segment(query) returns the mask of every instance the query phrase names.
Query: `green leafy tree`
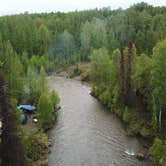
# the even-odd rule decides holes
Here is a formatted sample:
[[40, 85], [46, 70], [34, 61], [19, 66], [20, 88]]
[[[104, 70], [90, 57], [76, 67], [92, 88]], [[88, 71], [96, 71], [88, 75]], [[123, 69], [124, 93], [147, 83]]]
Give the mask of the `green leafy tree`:
[[47, 129], [51, 126], [52, 122], [55, 118], [55, 115], [53, 114], [54, 112], [54, 108], [53, 104], [48, 95], [49, 94], [45, 94], [43, 93], [40, 97], [38, 105], [39, 115], [41, 127], [45, 130]]
[[26, 93], [29, 97], [29, 99], [33, 104], [33, 102], [37, 103], [38, 99], [42, 93], [46, 92], [48, 91], [47, 87], [46, 74], [44, 69], [42, 66], [39, 73], [37, 72], [36, 72], [35, 68], [30, 65], [29, 67], [28, 65], [27, 76], [25, 80], [25, 95]]
[[[145, 54], [141, 54], [140, 56], [136, 57], [136, 62], [134, 66], [134, 71], [132, 75], [132, 79], [133, 87], [136, 91], [137, 96], [140, 96], [140, 98], [142, 101], [144, 105], [146, 105], [150, 102], [151, 98], [150, 93], [151, 95], [151, 87], [150, 82], [151, 76], [150, 78], [152, 66], [152, 58], [151, 58]], [[146, 110], [150, 108], [145, 108]]]
[[81, 32], [80, 36], [81, 44], [81, 49], [83, 56], [83, 60], [87, 60], [91, 50], [94, 49], [98, 49], [103, 47], [107, 47], [107, 39], [106, 24], [105, 20], [98, 19], [96, 18], [92, 18], [94, 19], [90, 22], [87, 21], [83, 26]]
[[51, 91], [50, 94], [50, 98], [54, 107], [55, 111], [56, 110], [58, 105], [60, 101], [60, 99], [58, 95], [55, 91]]
[[92, 41], [91, 37], [92, 31], [91, 25], [88, 21], [83, 25], [82, 30], [80, 35], [81, 43], [81, 47], [83, 55], [83, 60], [86, 60], [86, 58], [90, 51], [91, 47], [91, 41]]
[[3, 66], [2, 64], [2, 68], [6, 76], [7, 81], [11, 92], [11, 95], [16, 98], [20, 99], [22, 95], [23, 91], [23, 81], [24, 75], [22, 63], [21, 64], [20, 58], [13, 49], [13, 48], [10, 42], [8, 41], [9, 42], [5, 42], [3, 46], [4, 52], [3, 57], [1, 59]]
[[[166, 55], [166, 40], [164, 40], [156, 45], [153, 50], [153, 61], [151, 74], [151, 78], [152, 94], [153, 101], [154, 103], [152, 104], [157, 106], [153, 107], [154, 108], [157, 110], [154, 110], [155, 115], [154, 118], [157, 119], [161, 127], [162, 123], [162, 114], [166, 107], [166, 86], [165, 88], [166, 80], [166, 73], [164, 72], [166, 69], [166, 63], [165, 59]], [[156, 118], [157, 117], [159, 118]]]
[[45, 54], [47, 52], [51, 42], [51, 38], [50, 33], [46, 26], [45, 25], [41, 25], [39, 28], [38, 35], [39, 39], [38, 40], [39, 50], [38, 54], [41, 55]]
[[0, 106], [2, 111], [1, 112], [2, 121], [3, 127], [2, 125], [1, 144], [1, 159], [0, 163], [4, 166], [25, 166], [26, 164], [25, 158], [23, 145], [22, 145], [20, 137], [18, 135], [18, 130], [17, 126], [16, 115], [14, 109], [11, 104], [10, 101], [9, 95], [8, 88], [5, 82], [3, 74], [0, 71]]
[[151, 148], [150, 149], [150, 150], [153, 155], [153, 159], [156, 163], [157, 164], [158, 164], [159, 160], [161, 165], [165, 165], [166, 163], [166, 140], [162, 140], [158, 138], [156, 138]]

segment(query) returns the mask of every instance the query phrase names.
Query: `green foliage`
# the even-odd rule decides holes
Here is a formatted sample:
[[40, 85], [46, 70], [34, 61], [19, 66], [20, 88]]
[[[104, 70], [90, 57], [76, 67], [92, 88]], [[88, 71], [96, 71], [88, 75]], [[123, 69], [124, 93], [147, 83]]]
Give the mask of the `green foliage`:
[[38, 39], [38, 44], [37, 42], [39, 49], [38, 55], [39, 54], [40, 55], [42, 55], [47, 52], [49, 47], [51, 43], [51, 36], [50, 32], [44, 24], [40, 25], [38, 33], [39, 38]]
[[141, 135], [146, 138], [146, 137], [150, 136], [151, 132], [150, 134], [151, 131], [148, 129], [144, 127], [143, 127], [140, 132]]
[[55, 63], [58, 65], [63, 64], [61, 65], [70, 64], [74, 61], [75, 58], [75, 55], [79, 55], [77, 54], [77, 50], [75, 42], [72, 34], [71, 34], [67, 31], [65, 30], [64, 32], [59, 34], [55, 40], [55, 45], [53, 45], [53, 49], [52, 53], [54, 58]]
[[39, 72], [41, 68], [41, 67], [45, 67], [47, 65], [48, 61], [47, 57], [45, 56], [41, 56], [33, 55], [30, 60], [29, 63], [30, 66], [35, 70], [37, 71], [35, 72]]
[[24, 131], [22, 134], [23, 143], [25, 148], [27, 158], [32, 160], [35, 161], [40, 159], [41, 160], [42, 158], [46, 158], [47, 153], [48, 155], [50, 144], [50, 142], [46, 134], [37, 132], [30, 132]]
[[[93, 90], [92, 92], [94, 96], [98, 97], [101, 102], [106, 105], [125, 121], [129, 126], [128, 130], [130, 134], [140, 134], [145, 137], [152, 134], [151, 128], [156, 132], [159, 126], [164, 129], [166, 103], [166, 75], [164, 71], [166, 71], [166, 63], [165, 59], [166, 53], [166, 7], [154, 7], [145, 3], [140, 3], [124, 10], [120, 9], [112, 11], [107, 8], [77, 12], [65, 13], [35, 14], [22, 14], [14, 16], [8, 16], [0, 17], [0, 66], [6, 77], [12, 97], [20, 101], [26, 101], [37, 104], [40, 96], [40, 100], [38, 105], [40, 112], [41, 120], [41, 124], [44, 129], [49, 126], [54, 118], [54, 114], [56, 106], [59, 101], [56, 93], [47, 94], [46, 77], [45, 71], [51, 71], [55, 69], [59, 66], [74, 64], [81, 60], [86, 61], [91, 60], [92, 64], [92, 70], [90, 74], [90, 78], [92, 82]], [[123, 77], [124, 81], [131, 90], [133, 107], [139, 109], [128, 111], [132, 108], [119, 109], [119, 98], [121, 91], [120, 83]], [[129, 49], [127, 49], [129, 42], [136, 43], [133, 45], [133, 55], [131, 59], [132, 64], [129, 64]], [[78, 65], [74, 70], [74, 74], [80, 74], [81, 72]], [[122, 55], [118, 49], [124, 48], [124, 58], [122, 64]], [[121, 75], [121, 64], [125, 65], [123, 75]], [[128, 72], [130, 72], [131, 80], [130, 80]], [[148, 117], [139, 116], [142, 114]], [[126, 98], [130, 95], [127, 93]]]
[[121, 108], [115, 108], [114, 111], [117, 115], [118, 117], [122, 118], [123, 113], [123, 109]]
[[[110, 65], [109, 56], [107, 50], [104, 48], [99, 48], [101, 49], [93, 50], [93, 51], [90, 58], [91, 58], [92, 64], [92, 71], [91, 78], [94, 84], [104, 84], [102, 83], [108, 84], [110, 80], [110, 74], [109, 69]], [[106, 76], [108, 77], [105, 77]]]
[[56, 113], [57, 105], [59, 102], [60, 101], [58, 96], [55, 91], [50, 92], [52, 93], [42, 93], [39, 99], [38, 105], [39, 119], [41, 127], [45, 130], [48, 130], [46, 129], [50, 128], [54, 121], [56, 117]]
[[145, 156], [144, 152], [139, 152], [136, 154], [136, 158], [140, 160], [142, 160], [146, 157]]
[[47, 88], [46, 74], [43, 67], [42, 66], [39, 73], [35, 72], [37, 71], [33, 68], [34, 67], [28, 66], [27, 73], [27, 78], [25, 80], [25, 93], [28, 97], [29, 95], [29, 100], [32, 102], [36, 102], [37, 104], [38, 99], [42, 93], [47, 92], [48, 89]]
[[131, 119], [130, 118], [130, 114], [127, 106], [126, 106], [123, 113], [123, 121], [127, 123], [129, 123]]
[[82, 31], [80, 35], [81, 41], [82, 50], [83, 54], [83, 59], [86, 59], [87, 58], [87, 54], [90, 52], [91, 44], [91, 35], [92, 31], [91, 26], [89, 22], [87, 22], [83, 25], [82, 30]]
[[159, 117], [159, 112], [163, 110], [166, 106], [166, 86], [165, 88], [166, 80], [166, 73], [164, 72], [162, 72], [166, 70], [166, 63], [165, 59], [166, 55], [166, 40], [164, 40], [156, 45], [153, 50], [153, 60], [152, 64], [151, 79], [151, 84], [152, 92], [151, 94], [153, 98], [153, 103], [151, 104], [156, 105], [152, 107], [156, 109], [157, 110], [153, 110], [155, 114], [154, 119], [156, 115], [156, 117]]
[[52, 103], [50, 99], [47, 94], [42, 94], [39, 99], [38, 107], [40, 122], [41, 127], [45, 130], [49, 128], [51, 126], [52, 122], [54, 119], [55, 118], [53, 112], [54, 114], [54, 108]]
[[106, 22], [103, 20], [98, 19], [96, 18], [92, 18], [94, 19], [90, 22], [88, 21], [83, 25], [80, 36], [81, 42], [81, 49], [83, 56], [83, 60], [87, 60], [91, 50], [93, 49], [97, 49], [108, 46], [107, 45], [107, 41], [106, 28]]
[[73, 67], [75, 68], [73, 68], [70, 74], [70, 77], [78, 76], [81, 75], [82, 71], [79, 65], [80, 64], [75, 64], [77, 65]]
[[119, 88], [119, 59], [120, 55], [119, 50], [115, 50], [111, 57], [111, 60], [106, 49], [104, 48], [100, 48], [102, 49], [95, 50], [93, 51], [91, 56], [92, 66], [91, 79], [93, 83], [94, 89], [93, 87], [93, 92], [95, 96], [99, 96], [99, 99], [103, 101], [102, 102], [110, 107], [110, 104], [113, 109], [115, 108], [113, 108], [117, 103]]
[[158, 163], [159, 159], [161, 161], [162, 159], [163, 161], [162, 160], [163, 165], [164, 166], [166, 163], [166, 140], [162, 139], [164, 140], [162, 140], [158, 138], [156, 138], [151, 148], [150, 147], [150, 151], [153, 155], [153, 158], [155, 162], [157, 161]]
[[135, 122], [132, 120], [129, 125], [127, 131], [129, 136], [133, 136], [141, 134], [140, 133], [141, 127], [142, 127], [140, 122], [139, 121], [135, 121]]
[[2, 70], [3, 70], [6, 76], [7, 81], [9, 86], [12, 97], [14, 97], [20, 99], [22, 97], [23, 87], [23, 79], [22, 79], [24, 75], [23, 68], [22, 64], [19, 57], [13, 49], [13, 48], [10, 42], [8, 41], [4, 43], [3, 47], [4, 53], [2, 57], [0, 55], [0, 58], [3, 64], [2, 66]]
[[100, 101], [105, 105], [109, 105], [110, 96], [110, 92], [107, 90], [106, 90], [102, 92], [99, 96]]
[[80, 75], [81, 74], [81, 70], [78, 64], [77, 63], [76, 68], [75, 66], [73, 73], [74, 71], [74, 75]]
[[20, 58], [22, 65], [23, 65], [24, 73], [27, 73], [28, 63], [29, 65], [29, 60], [27, 52], [23, 52]]
[[50, 95], [50, 99], [54, 107], [54, 109], [57, 109], [57, 107], [60, 101], [60, 99], [58, 95], [55, 91], [51, 91], [49, 95]]
[[[136, 63], [134, 67], [134, 72], [132, 76], [133, 84], [134, 88], [139, 89], [141, 93], [147, 95], [150, 90], [150, 86], [149, 83], [150, 85], [149, 79], [150, 81], [150, 76], [152, 59], [146, 55], [144, 54], [139, 55], [141, 56], [136, 57]], [[148, 95], [147, 98], [149, 97]]]
[[48, 91], [47, 84], [46, 75], [45, 71], [43, 67], [41, 67], [38, 77], [36, 79], [36, 91], [40, 92], [39, 93], [39, 95], [44, 92], [47, 92]]

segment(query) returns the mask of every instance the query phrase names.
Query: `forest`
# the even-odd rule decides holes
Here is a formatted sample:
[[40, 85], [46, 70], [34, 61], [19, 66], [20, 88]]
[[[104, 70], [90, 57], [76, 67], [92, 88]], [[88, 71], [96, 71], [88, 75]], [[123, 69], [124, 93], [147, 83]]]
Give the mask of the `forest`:
[[[31, 14], [27, 13], [9, 16], [0, 16], [0, 74], [0, 105], [1, 117], [7, 129], [7, 132], [2, 132], [1, 142], [2, 166], [10, 166], [14, 159], [15, 166], [22, 166], [26, 165], [24, 161], [28, 158], [34, 160], [38, 150], [32, 154], [32, 142], [28, 141], [30, 137], [36, 139], [34, 134], [24, 132], [19, 122], [15, 121], [15, 109], [18, 103], [28, 103], [35, 104], [41, 112], [37, 115], [43, 119], [39, 127], [42, 131], [36, 135], [46, 134], [43, 131], [52, 124], [55, 119], [54, 114], [56, 114], [57, 106], [59, 102], [59, 98], [56, 92], [50, 92], [48, 89], [46, 76], [55, 71], [60, 67], [68, 66], [82, 62], [91, 63], [92, 68], [89, 77], [92, 88], [91, 94], [95, 97], [112, 112], [121, 118], [127, 126], [127, 131], [129, 135], [143, 137], [151, 142], [151, 146], [149, 150], [153, 155], [153, 161], [162, 165], [166, 164], [166, 65], [166, 7], [155, 7], [143, 2], [134, 5], [127, 9], [122, 9], [112, 10], [108, 7], [100, 9], [89, 10], [64, 13], [60, 12], [54, 13]], [[12, 148], [12, 152], [7, 151], [6, 146], [17, 146], [17, 148]], [[25, 156], [19, 157], [18, 153], [22, 154], [21, 149], [25, 152]], [[8, 117], [11, 113], [11, 124], [8, 124]], [[16, 153], [17, 158], [13, 159], [11, 153]], [[12, 139], [8, 132], [14, 135], [14, 142]], [[21, 142], [23, 142], [26, 147], [22, 147]], [[18, 149], [18, 144], [20, 145], [20, 152]], [[6, 158], [7, 153], [10, 157]], [[11, 156], [11, 162], [9, 161]]]

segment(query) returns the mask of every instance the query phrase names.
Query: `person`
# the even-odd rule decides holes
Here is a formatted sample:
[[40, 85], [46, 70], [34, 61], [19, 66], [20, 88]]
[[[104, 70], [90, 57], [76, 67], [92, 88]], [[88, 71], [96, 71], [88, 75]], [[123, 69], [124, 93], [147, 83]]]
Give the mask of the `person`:
[[21, 116], [22, 122], [23, 125], [27, 124], [28, 118], [26, 114], [22, 114]]

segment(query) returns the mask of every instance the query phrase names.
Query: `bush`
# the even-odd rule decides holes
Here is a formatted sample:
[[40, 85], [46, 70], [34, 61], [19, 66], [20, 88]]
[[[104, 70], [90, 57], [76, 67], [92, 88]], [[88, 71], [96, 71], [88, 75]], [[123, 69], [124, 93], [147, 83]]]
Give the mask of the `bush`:
[[54, 108], [56, 112], [57, 107], [58, 103], [59, 105], [60, 99], [58, 95], [55, 91], [52, 91], [50, 94], [50, 99], [54, 107]]
[[144, 152], [139, 152], [136, 154], [136, 158], [140, 160], [142, 160], [146, 157], [145, 156]]
[[156, 138], [151, 148], [150, 147], [150, 151], [153, 155], [153, 159], [155, 162], [159, 162], [159, 160], [161, 165], [161, 162], [163, 166], [165, 166], [166, 164], [166, 139], [162, 140], [158, 138]]
[[44, 93], [46, 94], [43, 94], [40, 96], [38, 105], [39, 119], [41, 127], [45, 130], [49, 128], [50, 128], [51, 125], [55, 118], [55, 114], [54, 116], [55, 110], [53, 104], [48, 94]]
[[24, 131], [22, 135], [24, 147], [25, 147], [26, 155], [28, 159], [35, 161], [43, 159], [47, 158], [46, 157], [46, 156], [50, 150], [51, 143], [46, 134], [43, 133], [33, 132], [32, 133]]
[[150, 134], [150, 130], [144, 127], [143, 127], [140, 132], [140, 134], [144, 137], [148, 137]]
[[121, 118], [123, 114], [123, 109], [121, 108], [116, 108], [118, 109], [114, 109], [114, 111], [118, 116], [119, 117]]
[[82, 73], [81, 76], [81, 81], [88, 81], [86, 82], [90, 81], [90, 76], [89, 72], [84, 72], [86, 73]]
[[77, 64], [74, 68], [70, 75], [71, 78], [75, 76], [77, 76], [81, 74], [82, 72], [82, 70], [81, 70], [79, 65]]
[[76, 75], [80, 75], [82, 71], [81, 70], [79, 65], [77, 64], [73, 71], [73, 74]]
[[123, 113], [123, 120], [124, 122], [129, 123], [130, 119], [130, 114], [127, 106], [126, 106]]
[[131, 120], [130, 124], [129, 124], [127, 132], [128, 132], [128, 135], [133, 136], [137, 135], [138, 134], [139, 134], [142, 124], [137, 121]]
[[102, 103], [102, 104], [107, 105], [108, 105], [110, 98], [110, 94], [108, 90], [106, 90], [102, 93], [101, 94], [99, 97], [99, 98]]

